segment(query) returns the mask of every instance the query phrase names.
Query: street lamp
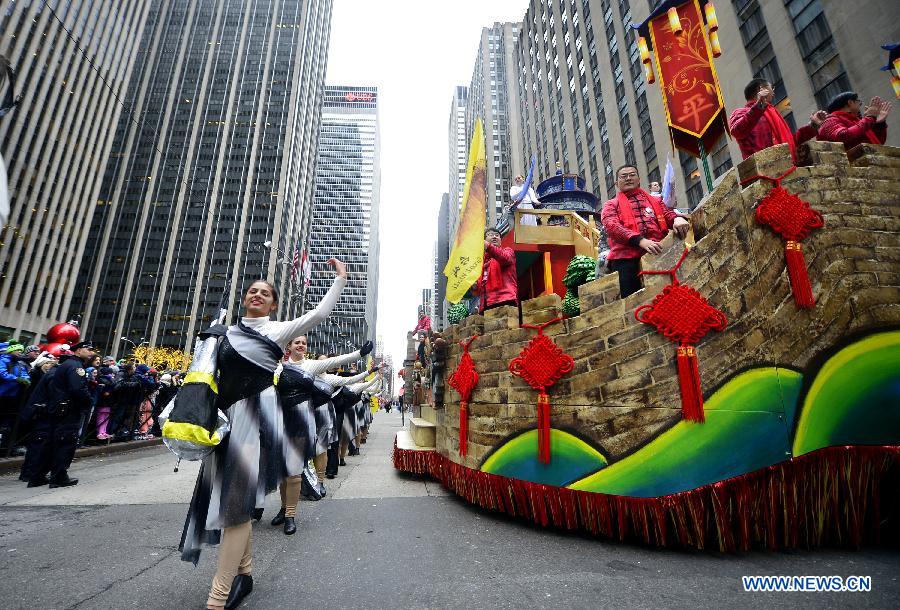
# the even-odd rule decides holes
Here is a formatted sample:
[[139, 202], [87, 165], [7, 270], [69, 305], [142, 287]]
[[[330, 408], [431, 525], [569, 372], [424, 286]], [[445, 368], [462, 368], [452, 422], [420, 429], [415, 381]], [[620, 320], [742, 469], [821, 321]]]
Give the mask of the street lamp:
[[146, 343], [147, 343], [144, 337], [141, 337], [140, 342], [138, 345], [126, 337], [122, 336], [119, 340], [129, 343], [133, 346], [133, 350], [140, 346]]

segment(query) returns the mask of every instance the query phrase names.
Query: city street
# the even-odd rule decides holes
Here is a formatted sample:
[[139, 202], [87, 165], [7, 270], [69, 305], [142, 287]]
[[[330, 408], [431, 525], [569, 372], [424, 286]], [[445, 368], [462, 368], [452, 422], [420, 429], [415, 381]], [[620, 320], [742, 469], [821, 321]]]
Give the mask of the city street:
[[[400, 425], [400, 414], [379, 412], [361, 456], [350, 457], [323, 501], [300, 503], [297, 535], [288, 538], [267, 523], [277, 510], [278, 494], [271, 494], [263, 521], [253, 527], [255, 589], [242, 608], [513, 608], [556, 607], [579, 608], [620, 607], [890, 607], [900, 594], [900, 554], [892, 550], [787, 552], [734, 555], [665, 551], [594, 540], [533, 527], [468, 506], [433, 482], [395, 473], [390, 462], [391, 439]], [[205, 551], [197, 568], [180, 561], [176, 548], [198, 465], [185, 463], [173, 474], [174, 457], [163, 447], [77, 461], [71, 471], [82, 482], [69, 489], [28, 489], [11, 474], [0, 479], [0, 599], [3, 608], [202, 608], [214, 568], [216, 550]], [[742, 592], [740, 575], [871, 575], [873, 592], [860, 594], [754, 594]]]

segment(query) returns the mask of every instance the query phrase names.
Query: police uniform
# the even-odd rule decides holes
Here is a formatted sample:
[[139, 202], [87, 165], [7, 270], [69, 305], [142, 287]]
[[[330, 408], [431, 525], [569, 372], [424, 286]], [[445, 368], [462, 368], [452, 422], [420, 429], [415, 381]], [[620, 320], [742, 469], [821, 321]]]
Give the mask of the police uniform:
[[[29, 405], [34, 421], [33, 440], [28, 452], [34, 452], [34, 460], [29, 459], [31, 466], [23, 475], [29, 479], [29, 486], [38, 486], [48, 482], [44, 475], [50, 471], [50, 488], [77, 484], [77, 479], [69, 478], [67, 472], [75, 453], [77, 445], [82, 412], [90, 409], [92, 400], [83, 361], [79, 357], [71, 355], [43, 377], [36, 388]], [[88, 341], [75, 345], [73, 350], [94, 347]]]

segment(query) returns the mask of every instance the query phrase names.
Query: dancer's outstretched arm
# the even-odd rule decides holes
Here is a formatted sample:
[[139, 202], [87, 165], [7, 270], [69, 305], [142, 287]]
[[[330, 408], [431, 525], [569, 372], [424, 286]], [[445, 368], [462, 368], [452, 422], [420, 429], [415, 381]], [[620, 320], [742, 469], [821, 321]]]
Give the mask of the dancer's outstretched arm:
[[341, 292], [347, 281], [347, 273], [344, 264], [338, 260], [333, 258], [326, 261], [335, 268], [336, 277], [331, 287], [316, 308], [296, 319], [282, 322], [274, 321], [267, 324], [265, 334], [278, 344], [284, 346], [292, 339], [308, 331], [327, 319], [339, 299]]
[[340, 387], [353, 384], [364, 380], [366, 376], [371, 372], [365, 371], [363, 372], [351, 377], [344, 377], [326, 373], [320, 374], [317, 376], [334, 387]]

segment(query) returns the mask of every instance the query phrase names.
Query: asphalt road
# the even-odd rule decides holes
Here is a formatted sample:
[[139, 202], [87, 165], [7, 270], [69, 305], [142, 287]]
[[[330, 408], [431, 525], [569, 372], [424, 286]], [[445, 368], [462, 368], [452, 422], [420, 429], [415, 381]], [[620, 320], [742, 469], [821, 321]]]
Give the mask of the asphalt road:
[[[900, 595], [900, 550], [868, 549], [860, 552], [828, 550], [777, 553], [755, 552], [737, 555], [659, 550], [596, 540], [539, 528], [469, 506], [432, 481], [395, 473], [389, 461], [393, 435], [400, 426], [400, 415], [379, 413], [361, 457], [350, 457], [323, 501], [300, 503], [297, 535], [288, 538], [267, 523], [277, 510], [278, 493], [271, 495], [263, 521], [253, 527], [255, 589], [241, 608], [491, 608], [704, 608], [708, 607], [789, 608], [895, 608]], [[203, 608], [215, 565], [215, 549], [205, 550], [197, 567], [181, 562], [176, 548], [197, 469], [196, 464], [183, 464], [179, 473], [173, 473], [174, 459], [164, 448], [152, 448], [113, 456], [88, 458], [76, 462], [71, 472], [82, 483], [68, 489], [28, 489], [13, 476], [0, 477], [0, 608], [35, 608]], [[871, 593], [744, 593], [741, 586], [741, 575], [871, 575]]]

